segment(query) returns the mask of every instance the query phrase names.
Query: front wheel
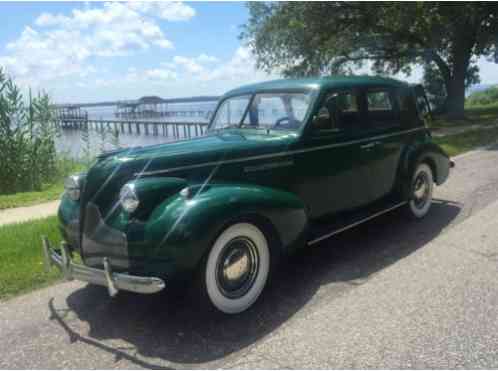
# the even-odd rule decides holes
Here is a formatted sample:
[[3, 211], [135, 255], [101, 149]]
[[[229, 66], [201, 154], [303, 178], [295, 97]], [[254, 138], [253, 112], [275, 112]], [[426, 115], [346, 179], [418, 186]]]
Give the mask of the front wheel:
[[412, 178], [410, 187], [411, 191], [407, 209], [409, 215], [414, 218], [420, 219], [427, 215], [431, 206], [434, 186], [433, 173], [430, 167], [426, 163], [422, 163], [417, 166]]
[[270, 262], [271, 256], [267, 238], [259, 228], [253, 224], [244, 222], [234, 224], [225, 229], [216, 240], [205, 262], [201, 278], [204, 282], [202, 286], [211, 304], [220, 311], [229, 314], [233, 314], [243, 312], [255, 303], [267, 283], [271, 266]]

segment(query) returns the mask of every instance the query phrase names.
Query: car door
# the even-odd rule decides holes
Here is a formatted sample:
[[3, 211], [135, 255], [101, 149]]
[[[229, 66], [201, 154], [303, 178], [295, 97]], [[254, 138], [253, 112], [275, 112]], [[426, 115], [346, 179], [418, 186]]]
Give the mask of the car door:
[[368, 128], [367, 127], [366, 132], [370, 140], [364, 144], [368, 159], [368, 171], [370, 180], [370, 189], [372, 201], [382, 198], [391, 192], [395, 184], [399, 162], [404, 141], [404, 130], [400, 113], [400, 101], [397, 96], [398, 91], [390, 87], [380, 86], [368, 88], [364, 89], [364, 98]]
[[[293, 191], [299, 195], [307, 205], [311, 218], [317, 218], [325, 215], [355, 208], [369, 202], [370, 198], [366, 183], [368, 182], [366, 153], [360, 140], [364, 139], [365, 132], [362, 128], [362, 118], [357, 91], [350, 90], [328, 91], [323, 97], [322, 101], [310, 125], [315, 125], [307, 128], [297, 149], [294, 153], [295, 172], [293, 184]], [[337, 103], [336, 107], [327, 107], [327, 102], [332, 96]], [[324, 121], [317, 127], [318, 115], [326, 115]], [[329, 114], [329, 120], [326, 119]]]

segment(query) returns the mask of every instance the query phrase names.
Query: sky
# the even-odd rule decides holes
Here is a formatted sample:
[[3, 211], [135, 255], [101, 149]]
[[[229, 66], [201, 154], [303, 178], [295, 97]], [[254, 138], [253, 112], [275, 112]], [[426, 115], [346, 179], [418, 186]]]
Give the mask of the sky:
[[[58, 103], [81, 102], [94, 102], [108, 100], [135, 99], [145, 95], [157, 95], [165, 98], [204, 95], [219, 95], [240, 85], [280, 77], [256, 69], [254, 56], [238, 37], [241, 25], [248, 19], [248, 10], [243, 2], [54, 2], [1, 2], [0, 13], [6, 16], [0, 31], [0, 66], [25, 89], [44, 90]], [[482, 83], [489, 84], [498, 83], [498, 65], [479, 59]], [[421, 71], [416, 67], [411, 76], [395, 76], [411, 82], [420, 81]], [[370, 72], [364, 69], [358, 73]]]

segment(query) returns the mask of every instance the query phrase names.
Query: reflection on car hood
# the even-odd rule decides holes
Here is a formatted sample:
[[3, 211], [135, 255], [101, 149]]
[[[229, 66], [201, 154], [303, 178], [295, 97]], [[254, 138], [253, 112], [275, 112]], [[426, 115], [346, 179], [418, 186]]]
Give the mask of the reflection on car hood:
[[128, 164], [133, 164], [135, 169], [139, 168], [141, 173], [147, 173], [196, 164], [218, 161], [277, 152], [287, 150], [289, 146], [295, 139], [297, 135], [287, 132], [267, 134], [265, 131], [244, 130], [228, 130], [223, 132], [189, 140], [185, 140], [154, 146], [126, 150], [108, 158], [109, 161], [128, 168]]
[[287, 151], [297, 137], [295, 133], [274, 131], [270, 133], [262, 130], [225, 130], [220, 132], [189, 140], [184, 140], [159, 145], [126, 149], [103, 158], [94, 165], [88, 173], [84, 194], [84, 200], [91, 200], [101, 205], [111, 203], [110, 195], [116, 196], [123, 185], [134, 178], [151, 175], [180, 177], [194, 179], [203, 176], [199, 168], [204, 164], [221, 164], [225, 161]]

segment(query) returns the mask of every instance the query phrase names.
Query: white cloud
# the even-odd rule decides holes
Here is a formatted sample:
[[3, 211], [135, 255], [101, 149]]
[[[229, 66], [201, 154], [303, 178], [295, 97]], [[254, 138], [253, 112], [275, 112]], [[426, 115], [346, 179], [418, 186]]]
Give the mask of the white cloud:
[[211, 63], [218, 62], [219, 60], [218, 58], [202, 53], [197, 57], [197, 61], [201, 63]]
[[14, 76], [22, 86], [28, 84], [36, 86], [41, 82], [57, 78], [62, 78], [69, 75], [76, 75], [80, 77], [84, 77], [95, 72], [95, 67], [81, 63], [88, 58], [91, 54], [87, 46], [78, 43], [80, 36], [77, 31], [71, 31], [63, 32], [59, 29], [46, 34], [41, 33], [28, 26], [24, 30], [19, 38], [15, 41], [8, 44], [6, 48], [11, 55], [0, 57], [0, 65], [4, 67], [8, 73]]
[[217, 57], [209, 55], [203, 53], [196, 57], [175, 56], [173, 59], [173, 65], [183, 68], [183, 72], [189, 73], [190, 78], [201, 81], [224, 80], [239, 80], [248, 79], [253, 80], [254, 78], [259, 79], [267, 74], [256, 71], [255, 62], [254, 58], [248, 47], [239, 47], [231, 58], [227, 62], [223, 62]]
[[188, 20], [195, 16], [195, 10], [189, 6], [186, 5], [180, 2], [157, 2], [153, 4], [157, 7], [159, 17], [165, 20], [174, 21], [183, 21]]
[[174, 21], [188, 20], [196, 14], [191, 7], [182, 3], [133, 3], [111, 2], [98, 7], [86, 6], [82, 9], [74, 9], [69, 15], [42, 13], [35, 21], [35, 26], [26, 26], [19, 37], [6, 45], [7, 55], [0, 56], [0, 64], [22, 84], [28, 83], [35, 86], [44, 82], [53, 81], [71, 75], [83, 77], [95, 71], [86, 65], [91, 57], [106, 57], [125, 56], [154, 47], [168, 49], [173, 47], [173, 43], [167, 39], [155, 19], [159, 18]]
[[50, 26], [54, 26], [68, 21], [68, 17], [58, 14], [55, 15], [50, 13], [43, 13], [35, 20], [35, 24], [42, 27]]
[[181, 56], [174, 56], [173, 61], [176, 65], [181, 66], [188, 72], [194, 74], [198, 74], [204, 71], [204, 67], [200, 64], [194, 59]]
[[152, 80], [156, 79], [161, 80], [175, 80], [177, 77], [177, 73], [173, 71], [165, 69], [151, 69], [145, 71], [145, 75], [148, 79], [152, 79]]
[[478, 61], [480, 71], [479, 72], [482, 84], [494, 84], [498, 83], [498, 64], [488, 60], [482, 56]]
[[[217, 57], [202, 53], [196, 57], [176, 56], [170, 61], [161, 62], [157, 68], [139, 70], [135, 68], [130, 68], [124, 79], [114, 81], [115, 86], [119, 88], [121, 92], [129, 91], [136, 95], [136, 91], [140, 91], [142, 95], [159, 95], [165, 97], [211, 94], [221, 94], [232, 88], [245, 84], [277, 78], [277, 75], [272, 75], [256, 70], [254, 57], [247, 47], [239, 47], [227, 61], [223, 62]], [[130, 98], [122, 96], [118, 99]]]
[[140, 12], [146, 14], [157, 17], [164, 20], [171, 21], [186, 21], [191, 19], [196, 14], [195, 10], [191, 7], [181, 2], [163, 1], [148, 1], [144, 2], [130, 2], [129, 5], [130, 8]]
[[212, 68], [209, 69], [205, 68], [199, 76], [199, 79], [203, 81], [212, 81], [216, 80], [221, 81], [239, 81], [244, 83], [259, 81], [266, 79], [270, 77], [276, 77], [256, 69], [256, 64], [254, 56], [248, 47], [240, 46], [234, 53], [232, 57], [225, 63], [219, 63]]
[[173, 46], [172, 42], [168, 41], [170, 40], [162, 39], [164, 40], [157, 40], [153, 41], [154, 44], [162, 48], [167, 49], [172, 48]]

